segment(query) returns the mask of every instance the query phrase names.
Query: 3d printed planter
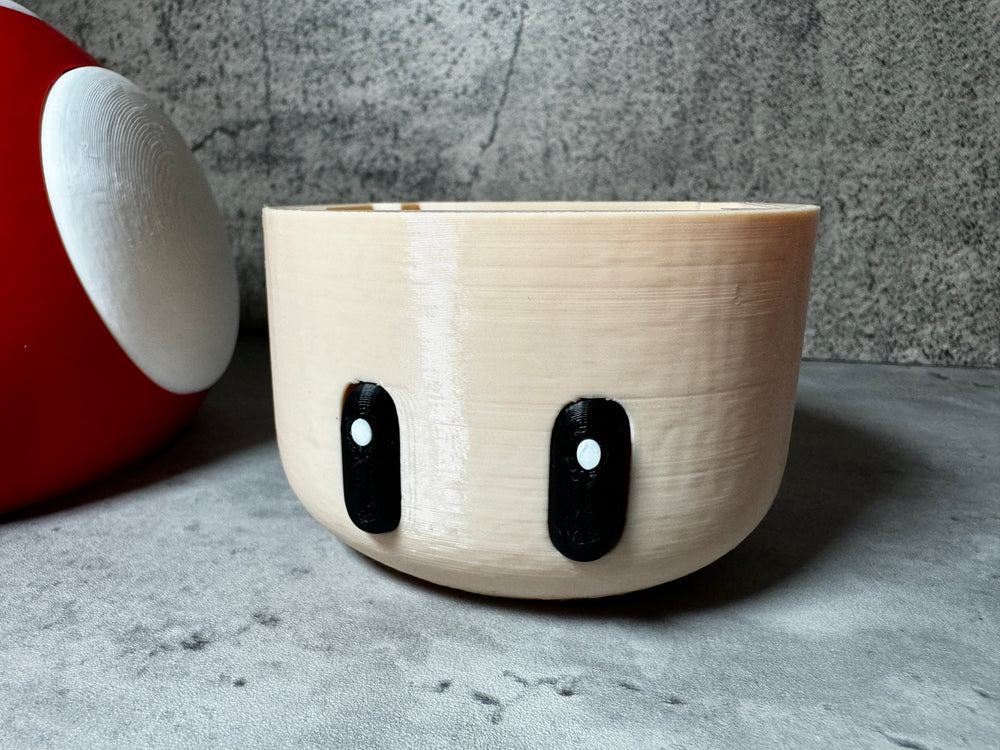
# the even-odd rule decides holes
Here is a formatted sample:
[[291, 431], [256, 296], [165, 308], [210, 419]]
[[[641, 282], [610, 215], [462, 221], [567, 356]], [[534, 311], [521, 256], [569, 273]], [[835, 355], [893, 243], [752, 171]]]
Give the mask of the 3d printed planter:
[[235, 271], [222, 219], [211, 192], [183, 139], [153, 100], [122, 77], [99, 66], [89, 55], [22, 7], [0, 0], [0, 222], [4, 228], [0, 287], [0, 465], [0, 512], [64, 491], [118, 467], [161, 442], [189, 418], [229, 362], [238, 328], [238, 296]]
[[282, 460], [291, 485], [310, 512], [346, 543], [385, 564], [431, 581], [469, 591], [517, 597], [565, 598], [607, 595], [648, 587], [701, 568], [737, 545], [760, 521], [776, 494], [786, 458], [800, 358], [818, 208], [810, 206], [676, 203], [542, 204], [440, 204], [270, 208], [263, 210], [277, 432]]

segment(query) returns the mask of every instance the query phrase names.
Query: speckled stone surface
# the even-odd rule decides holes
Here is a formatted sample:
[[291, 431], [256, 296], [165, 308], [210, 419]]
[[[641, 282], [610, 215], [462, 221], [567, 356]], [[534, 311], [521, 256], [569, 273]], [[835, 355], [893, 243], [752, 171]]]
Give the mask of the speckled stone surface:
[[189, 428], [164, 449], [124, 472], [47, 506], [0, 521], [0, 748], [354, 747], [499, 748], [709, 748], [841, 747], [885, 749], [995, 748], [1000, 731], [1000, 373], [995, 371], [804, 363], [786, 477], [770, 515], [740, 547], [703, 571], [646, 592], [591, 602], [537, 603], [481, 598], [428, 585], [377, 566], [339, 543], [303, 511], [284, 479], [274, 439], [265, 342], [242, 340], [234, 365]]
[[194, 148], [223, 206], [238, 254], [246, 325], [263, 328], [266, 313], [259, 214], [262, 204], [447, 199], [743, 199], [818, 203], [823, 206], [805, 354], [818, 358], [1000, 366], [1000, 46], [1000, 5], [980, 2], [701, 2], [564, 2], [533, 3], [411, 2], [186, 2], [182, 0], [35, 0], [34, 9], [102, 60], [160, 98]]

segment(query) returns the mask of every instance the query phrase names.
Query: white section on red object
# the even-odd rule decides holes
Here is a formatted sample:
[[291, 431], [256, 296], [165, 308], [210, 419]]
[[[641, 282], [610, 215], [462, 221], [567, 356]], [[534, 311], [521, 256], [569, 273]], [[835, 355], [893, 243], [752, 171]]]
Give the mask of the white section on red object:
[[174, 393], [193, 393], [211, 386], [221, 375], [231, 358], [238, 327], [238, 293], [234, 264], [222, 217], [207, 182], [183, 138], [155, 101], [122, 76], [99, 67], [82, 67], [67, 72], [54, 83], [44, 107], [41, 129], [42, 162], [49, 200], [65, 249], [85, 289], [108, 328], [135, 364], [155, 383]]
[[0, 0], [0, 8], [9, 8], [37, 18], [37, 14], [36, 14], [23, 6], [11, 0]]

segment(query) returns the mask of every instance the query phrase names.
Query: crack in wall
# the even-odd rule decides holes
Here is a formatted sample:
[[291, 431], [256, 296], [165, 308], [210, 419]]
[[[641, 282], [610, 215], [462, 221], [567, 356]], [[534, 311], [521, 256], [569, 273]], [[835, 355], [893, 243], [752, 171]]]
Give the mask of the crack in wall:
[[258, 119], [247, 120], [247, 121], [225, 124], [214, 127], [206, 134], [197, 140], [191, 143], [190, 149], [194, 154], [205, 147], [219, 135], [225, 135], [232, 139], [236, 139], [245, 131], [259, 126], [263, 122]]
[[498, 131], [500, 116], [505, 106], [509, 94], [511, 81], [514, 71], [522, 40], [528, 4], [525, 2], [520, 5], [520, 14], [518, 26], [516, 30], [512, 51], [509, 57], [506, 71], [500, 96], [492, 116], [492, 123], [490, 132], [485, 142], [481, 144], [480, 157], [493, 145]]
[[272, 107], [272, 66], [268, 41], [268, 33], [265, 22], [266, 0], [258, 0], [258, 22], [261, 44], [262, 59], [264, 66], [264, 98], [263, 107], [267, 115], [267, 131], [265, 135], [264, 152], [264, 162], [267, 176], [271, 177], [272, 165], [272, 147], [273, 133], [275, 129], [275, 117]]

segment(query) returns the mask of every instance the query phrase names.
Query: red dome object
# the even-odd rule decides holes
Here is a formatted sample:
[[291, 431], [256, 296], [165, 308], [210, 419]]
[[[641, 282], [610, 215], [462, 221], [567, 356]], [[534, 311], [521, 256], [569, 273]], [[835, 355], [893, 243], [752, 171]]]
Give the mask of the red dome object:
[[[0, 513], [63, 492], [124, 465], [165, 440], [191, 417], [228, 361], [235, 339], [235, 274], [230, 257], [212, 260], [220, 270], [218, 319], [204, 322], [216, 328], [213, 378], [194, 387], [175, 387], [135, 354], [135, 341], [146, 335], [158, 347], [157, 326], [178, 326], [169, 320], [170, 305], [136, 313], [127, 296], [109, 314], [108, 299], [119, 292], [122, 267], [130, 274], [135, 263], [147, 263], [141, 253], [157, 253], [154, 266], [173, 267], [199, 278], [199, 261], [158, 238], [154, 250], [142, 249], [130, 267], [129, 225], [106, 233], [80, 224], [81, 211], [102, 197], [92, 195], [92, 179], [77, 195], [64, 187], [75, 174], [68, 166], [62, 176], [63, 203], [77, 201], [59, 222], [54, 214], [55, 199], [46, 180], [40, 133], [51, 89], [67, 72], [83, 68], [100, 70], [107, 77], [120, 78], [102, 69], [92, 57], [41, 20], [13, 4], [0, 0], [0, 220], [2, 226], [0, 291]], [[85, 243], [113, 238], [120, 246], [95, 254]], [[85, 239], [74, 255], [68, 251], [67, 228]], [[163, 285], [175, 279], [168, 273], [158, 282], [165, 300], [175, 293]], [[149, 297], [147, 280], [141, 281], [131, 295]], [[97, 288], [109, 267], [110, 291]], [[90, 274], [81, 282], [81, 257]], [[145, 210], [138, 198], [133, 213]], [[140, 178], [132, 191], [143, 192]], [[172, 352], [163, 353], [168, 369]], [[180, 354], [177, 367], [187, 366]]]

